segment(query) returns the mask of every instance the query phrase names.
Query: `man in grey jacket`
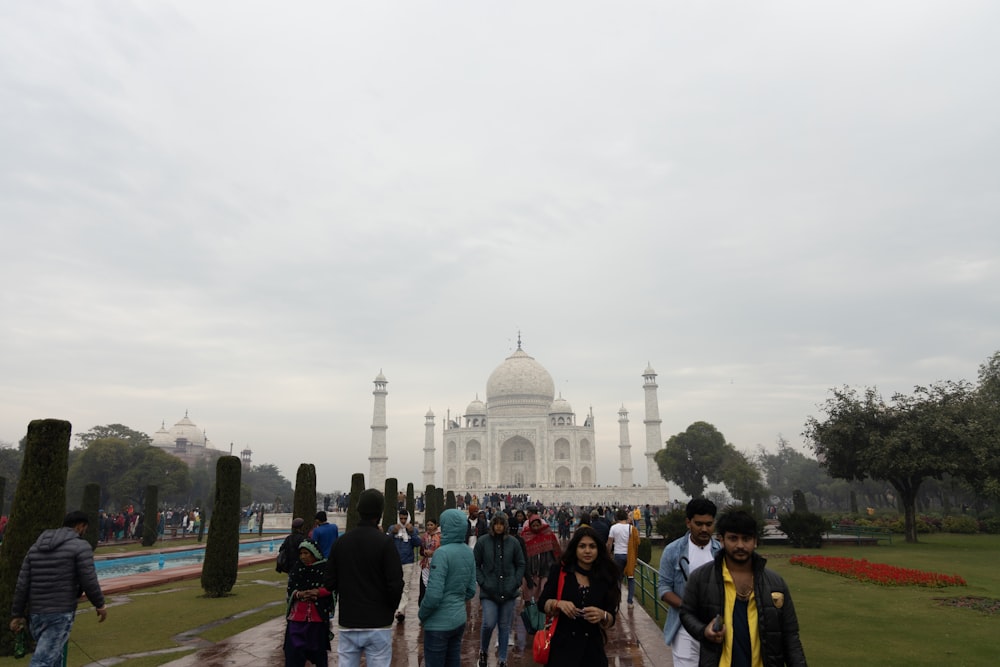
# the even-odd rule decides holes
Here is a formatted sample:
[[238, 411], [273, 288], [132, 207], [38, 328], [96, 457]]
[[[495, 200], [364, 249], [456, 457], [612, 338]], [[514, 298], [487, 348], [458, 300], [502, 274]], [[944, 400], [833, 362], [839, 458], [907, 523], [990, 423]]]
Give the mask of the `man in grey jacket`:
[[13, 598], [10, 627], [15, 633], [25, 627], [25, 609], [29, 611], [29, 628], [37, 644], [29, 667], [55, 667], [62, 664], [63, 648], [68, 639], [77, 608], [77, 601], [82, 591], [95, 607], [100, 623], [106, 619], [107, 614], [103, 595], [98, 582], [91, 545], [82, 537], [88, 526], [87, 514], [79, 511], [67, 513], [61, 528], [45, 530], [29, 550], [22, 564]]

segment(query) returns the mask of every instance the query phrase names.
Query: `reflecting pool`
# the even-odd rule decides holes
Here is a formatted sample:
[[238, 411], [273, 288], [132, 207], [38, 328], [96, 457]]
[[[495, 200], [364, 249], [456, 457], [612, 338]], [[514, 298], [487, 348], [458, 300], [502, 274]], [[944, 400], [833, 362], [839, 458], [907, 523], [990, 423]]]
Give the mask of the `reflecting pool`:
[[[181, 551], [135, 555], [103, 560], [94, 560], [99, 580], [186, 566], [201, 564], [204, 559], [204, 546]], [[256, 555], [273, 553], [277, 557], [277, 547], [273, 541], [240, 543], [240, 558]]]

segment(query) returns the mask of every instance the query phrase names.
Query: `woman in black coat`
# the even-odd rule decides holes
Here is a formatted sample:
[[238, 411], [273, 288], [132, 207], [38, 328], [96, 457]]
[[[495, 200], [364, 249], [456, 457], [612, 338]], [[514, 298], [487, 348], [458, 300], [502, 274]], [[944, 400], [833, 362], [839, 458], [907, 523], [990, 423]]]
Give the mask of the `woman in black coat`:
[[[539, 602], [540, 607], [549, 615], [558, 614], [558, 622], [551, 642], [549, 667], [608, 666], [608, 660], [604, 650], [607, 629], [615, 623], [620, 600], [619, 570], [593, 527], [585, 526], [577, 530], [560, 560], [551, 569]], [[562, 595], [557, 595], [560, 573], [565, 573]]]

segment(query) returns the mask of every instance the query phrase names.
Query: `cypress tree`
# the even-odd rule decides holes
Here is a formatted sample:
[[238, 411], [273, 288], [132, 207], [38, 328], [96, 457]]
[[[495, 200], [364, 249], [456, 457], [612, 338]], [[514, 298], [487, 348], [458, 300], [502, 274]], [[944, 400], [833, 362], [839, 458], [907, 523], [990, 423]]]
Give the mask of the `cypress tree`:
[[361, 493], [365, 490], [365, 481], [363, 473], [353, 473], [352, 478], [347, 515], [345, 532], [350, 530], [360, 522], [360, 516], [358, 512], [358, 504]]
[[[33, 420], [28, 427], [22, 466], [3, 542], [0, 546], [0, 609], [9, 613], [21, 565], [27, 552], [43, 530], [61, 526], [66, 512], [66, 486], [69, 446], [72, 429], [70, 422], [56, 419]], [[0, 655], [11, 655], [13, 647], [13, 633], [4, 631], [0, 633]]]
[[382, 527], [384, 531], [396, 523], [399, 509], [397, 500], [398, 490], [398, 482], [396, 478], [387, 478], [385, 482], [384, 489], [385, 502], [383, 512]]
[[84, 537], [91, 545], [92, 549], [96, 549], [99, 539], [100, 518], [99, 514], [100, 506], [100, 485], [95, 483], [89, 483], [85, 485], [81, 503], [81, 510], [87, 514], [89, 523]]
[[222, 456], [217, 460], [216, 475], [216, 490], [204, 559], [201, 581], [202, 587], [207, 597], [221, 597], [230, 593], [237, 579], [239, 554], [240, 502], [240, 490], [242, 466], [240, 458], [235, 456]]
[[412, 482], [407, 484], [406, 495], [406, 508], [410, 515], [412, 520], [416, 523], [416, 508], [414, 484]]
[[145, 547], [150, 547], [156, 542], [158, 535], [158, 520], [157, 516], [158, 504], [158, 487], [154, 485], [148, 485], [146, 489], [143, 513], [143, 522], [142, 545]]
[[5, 501], [5, 497], [6, 477], [0, 476], [0, 516], [4, 515]]
[[307, 526], [311, 526], [316, 513], [316, 470], [315, 465], [307, 463], [301, 463], [297, 471], [293, 505], [293, 518], [303, 518]]
[[793, 512], [799, 512], [806, 513], [809, 511], [805, 495], [801, 490], [795, 489], [793, 492]]
[[453, 490], [448, 490], [445, 497], [444, 509], [450, 509], [457, 508], [457, 504], [455, 494]]
[[437, 517], [440, 518], [441, 514], [445, 508], [444, 499], [444, 489], [438, 486], [435, 490], [435, 509]]

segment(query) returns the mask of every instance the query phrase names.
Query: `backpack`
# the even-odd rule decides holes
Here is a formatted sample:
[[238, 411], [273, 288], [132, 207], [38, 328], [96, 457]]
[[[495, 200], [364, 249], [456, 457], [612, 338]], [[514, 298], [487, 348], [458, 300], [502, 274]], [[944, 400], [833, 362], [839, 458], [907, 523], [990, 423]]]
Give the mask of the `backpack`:
[[285, 573], [289, 572], [289, 565], [287, 561], [287, 546], [288, 542], [286, 538], [279, 549], [276, 565], [276, 572], [281, 573]]

